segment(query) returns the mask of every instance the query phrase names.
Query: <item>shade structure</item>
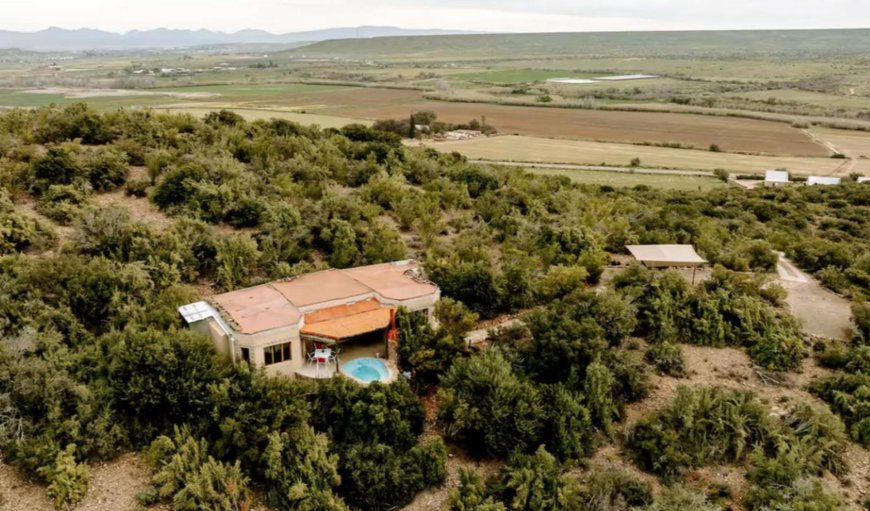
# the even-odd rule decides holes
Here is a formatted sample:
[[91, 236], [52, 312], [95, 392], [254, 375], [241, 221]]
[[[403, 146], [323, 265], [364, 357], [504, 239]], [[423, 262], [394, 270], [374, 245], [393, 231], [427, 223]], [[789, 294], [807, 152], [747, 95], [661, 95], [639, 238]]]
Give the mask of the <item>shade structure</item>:
[[633, 256], [640, 262], [649, 267], [700, 267], [708, 262], [695, 252], [693, 245], [676, 245], [630, 245], [626, 247]]
[[338, 341], [385, 329], [390, 326], [392, 314], [395, 308], [381, 305], [377, 299], [372, 299], [347, 305], [341, 305], [320, 310], [306, 315], [305, 323], [300, 332], [303, 337]]

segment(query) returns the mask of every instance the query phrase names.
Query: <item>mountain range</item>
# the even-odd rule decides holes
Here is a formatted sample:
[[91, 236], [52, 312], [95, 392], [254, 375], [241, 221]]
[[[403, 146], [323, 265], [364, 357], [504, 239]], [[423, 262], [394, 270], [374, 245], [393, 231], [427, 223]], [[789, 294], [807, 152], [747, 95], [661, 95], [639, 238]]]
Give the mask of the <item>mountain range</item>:
[[67, 29], [52, 27], [37, 32], [24, 32], [0, 30], [0, 48], [15, 48], [23, 50], [49, 51], [123, 50], [180, 48], [200, 46], [242, 44], [266, 44], [277, 45], [351, 38], [360, 39], [379, 37], [466, 34], [471, 32], [437, 29], [407, 29], [385, 26], [362, 26], [345, 28], [331, 28], [311, 31], [276, 34], [261, 30], [247, 29], [232, 33], [207, 30], [192, 30], [159, 28], [152, 30], [134, 30], [124, 33], [118, 33], [92, 29]]

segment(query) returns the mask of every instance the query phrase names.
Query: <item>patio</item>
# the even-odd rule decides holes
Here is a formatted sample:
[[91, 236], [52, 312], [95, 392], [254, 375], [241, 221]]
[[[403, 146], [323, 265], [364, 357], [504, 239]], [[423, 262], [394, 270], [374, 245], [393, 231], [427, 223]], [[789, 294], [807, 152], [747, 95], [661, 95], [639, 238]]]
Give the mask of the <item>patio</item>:
[[364, 340], [343, 342], [337, 345], [324, 346], [331, 353], [316, 350], [314, 342], [306, 342], [306, 353], [311, 355], [310, 359], [306, 361], [300, 369], [296, 371], [297, 376], [309, 379], [327, 379], [338, 375], [341, 364], [359, 358], [375, 358], [386, 359], [386, 347], [383, 340], [377, 338], [373, 340]]

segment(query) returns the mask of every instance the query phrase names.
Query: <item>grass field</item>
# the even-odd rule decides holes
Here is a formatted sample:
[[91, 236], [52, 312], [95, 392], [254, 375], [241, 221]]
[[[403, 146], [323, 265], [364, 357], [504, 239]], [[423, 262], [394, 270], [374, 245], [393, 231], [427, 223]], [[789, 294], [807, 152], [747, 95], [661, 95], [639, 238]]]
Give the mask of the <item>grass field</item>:
[[608, 185], [616, 187], [631, 187], [639, 185], [645, 185], [656, 188], [687, 191], [706, 191], [728, 185], [715, 178], [672, 175], [582, 170], [572, 170], [553, 168], [534, 168], [527, 171], [542, 175], [566, 176], [576, 183], [594, 185]]
[[845, 161], [828, 158], [774, 157], [733, 154], [694, 150], [631, 145], [627, 144], [574, 141], [518, 136], [500, 136], [489, 138], [480, 138], [466, 141], [431, 143], [432, 147], [444, 152], [456, 151], [474, 159], [545, 163], [566, 163], [584, 165], [596, 165], [629, 166], [632, 158], [640, 158], [642, 167], [713, 171], [720, 168], [733, 172], [758, 174], [773, 168], [786, 168], [796, 174], [805, 175], [814, 174], [825, 175], [834, 173]]

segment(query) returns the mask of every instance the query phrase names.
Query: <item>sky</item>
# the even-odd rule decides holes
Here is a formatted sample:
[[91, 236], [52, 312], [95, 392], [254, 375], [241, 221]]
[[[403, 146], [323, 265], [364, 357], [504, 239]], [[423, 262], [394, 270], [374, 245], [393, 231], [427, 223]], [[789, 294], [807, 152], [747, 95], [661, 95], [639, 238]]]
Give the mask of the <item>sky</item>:
[[0, 0], [0, 30], [36, 31], [52, 26], [67, 28], [92, 28], [120, 32], [158, 28], [205, 29], [229, 31], [252, 28], [278, 33], [336, 27], [352, 27], [364, 25], [395, 26], [406, 28], [438, 28], [495, 32], [545, 32], [570, 31], [737, 29], [802, 28], [870, 28], [870, 0], [530, 0], [74, 0]]

